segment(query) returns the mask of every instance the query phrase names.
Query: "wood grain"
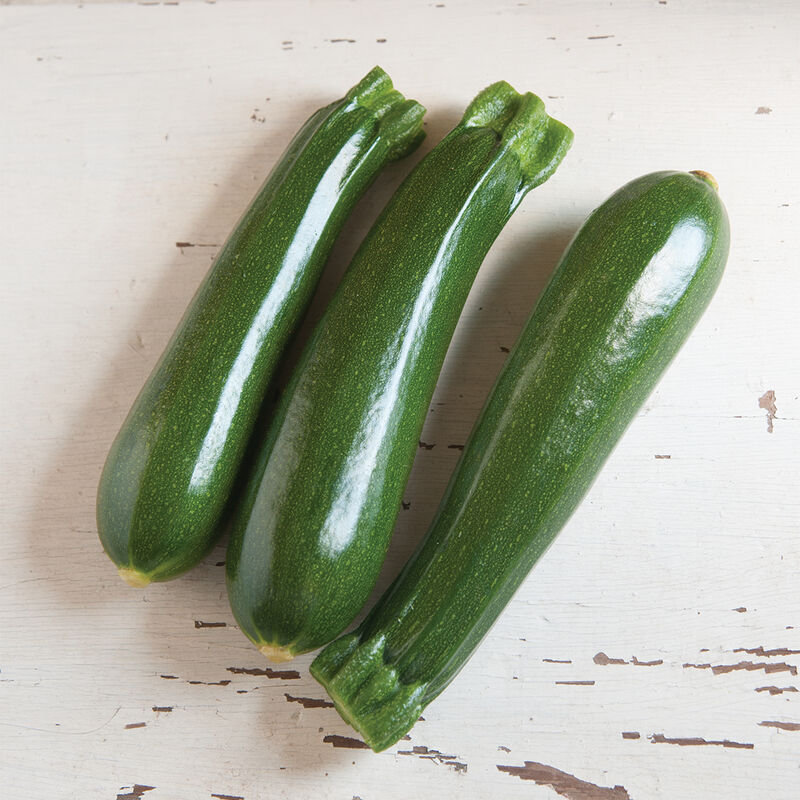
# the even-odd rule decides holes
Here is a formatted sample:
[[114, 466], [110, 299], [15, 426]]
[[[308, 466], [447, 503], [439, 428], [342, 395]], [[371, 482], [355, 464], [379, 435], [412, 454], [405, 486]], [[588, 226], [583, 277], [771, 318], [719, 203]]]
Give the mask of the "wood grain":
[[[0, 551], [0, 769], [3, 798], [34, 798], [362, 798], [711, 798], [794, 797], [800, 753], [800, 601], [796, 590], [800, 549], [800, 377], [796, 357], [799, 237], [797, 8], [796, 3], [650, 2], [381, 2], [182, 2], [7, 4], [0, 7], [0, 227], [3, 265]], [[482, 267], [441, 376], [380, 587], [385, 587], [424, 531], [489, 388], [563, 248], [587, 213], [627, 180], [655, 169], [706, 169], [717, 177], [732, 220], [733, 250], [723, 285], [703, 321], [615, 452], [583, 505], [464, 671], [405, 740], [380, 757], [362, 748], [307, 672], [310, 656], [270, 669], [236, 628], [225, 595], [222, 545], [199, 568], [178, 581], [136, 592], [121, 583], [98, 545], [94, 521], [94, 491], [109, 443], [223, 240], [294, 131], [313, 109], [339, 95], [376, 62], [387, 68], [401, 90], [430, 108], [422, 152], [388, 170], [361, 203], [335, 251], [309, 319], [317, 318], [364, 232], [411, 165], [451, 127], [478, 88], [500, 78], [545, 96], [549, 111], [576, 130], [575, 146], [556, 176], [526, 200]]]

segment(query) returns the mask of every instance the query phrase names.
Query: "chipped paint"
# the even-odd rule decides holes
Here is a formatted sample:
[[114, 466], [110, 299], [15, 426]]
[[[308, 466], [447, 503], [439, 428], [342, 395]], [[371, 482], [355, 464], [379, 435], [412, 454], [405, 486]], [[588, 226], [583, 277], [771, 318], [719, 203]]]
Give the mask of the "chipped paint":
[[763, 721], [758, 723], [759, 726], [772, 727], [782, 730], [791, 731], [800, 731], [800, 723], [794, 722], [768, 721]]
[[124, 726], [125, 730], [129, 730], [134, 729], [141, 728], [146, 726], [146, 722], [137, 722], [135, 723], [129, 723]]
[[656, 666], [664, 664], [663, 659], [659, 659], [650, 661], [645, 661], [639, 660], [636, 656], [632, 656], [630, 661], [620, 658], [611, 658], [601, 651], [596, 654], [593, 658], [594, 663], [598, 665], [622, 665], [651, 666]]
[[227, 627], [227, 622], [206, 622], [198, 620], [194, 620], [194, 626], [196, 629], [207, 628], [216, 628]]
[[331, 744], [335, 747], [339, 748], [360, 749], [369, 749], [369, 746], [361, 740], [351, 737], [334, 734], [330, 734], [323, 737], [323, 742]]
[[766, 416], [767, 420], [767, 433], [773, 433], [774, 429], [773, 423], [777, 416], [776, 395], [775, 391], [770, 389], [765, 392], [758, 400], [759, 408], [763, 409], [767, 412]]
[[426, 746], [415, 746], [410, 750], [401, 750], [397, 751], [397, 755], [411, 755], [440, 764], [444, 764], [457, 772], [466, 773], [468, 769], [468, 765], [464, 762], [458, 761], [458, 756], [445, 754], [435, 749], [431, 749]]
[[284, 693], [287, 702], [299, 703], [304, 708], [310, 709], [315, 708], [334, 708], [334, 703], [323, 699], [302, 697], [297, 697], [293, 696], [288, 693]]
[[793, 675], [797, 675], [797, 667], [785, 662], [772, 663], [766, 662], [759, 662], [741, 661], [736, 664], [728, 665], [711, 665], [710, 663], [702, 664], [684, 663], [682, 668], [707, 669], [711, 669], [712, 673], [716, 675], [729, 673], [735, 671], [743, 670], [748, 671], [755, 671], [763, 669], [768, 674], [778, 672], [788, 672]]
[[117, 796], [116, 800], [141, 800], [144, 793], [154, 790], [157, 787], [139, 784], [134, 784], [129, 792], [123, 792], [121, 789]]
[[794, 686], [780, 687], [772, 685], [773, 686], [767, 686], [759, 687], [754, 690], [758, 693], [765, 692], [769, 692], [770, 695], [778, 695], [787, 692], [794, 693], [798, 692], [798, 688]]
[[649, 735], [648, 737], [652, 743], [664, 743], [682, 746], [720, 746], [725, 748], [746, 749], [753, 749], [755, 744], [749, 743], [745, 743], [728, 740], [709, 740], [698, 737], [666, 737], [663, 733]]
[[630, 800], [630, 796], [623, 786], [617, 784], [612, 788], [600, 786], [580, 779], [571, 774], [548, 765], [530, 761], [525, 761], [523, 766], [496, 765], [498, 770], [517, 777], [523, 780], [533, 780], [536, 784], [549, 786], [554, 789], [556, 793], [570, 800]]
[[628, 663], [624, 659], [620, 658], [611, 658], [603, 652], [598, 652], [593, 658], [594, 663], [600, 665], [608, 665], [613, 664], [620, 665]]
[[737, 653], [741, 652], [753, 655], [764, 657], [783, 656], [796, 655], [800, 654], [800, 650], [796, 649], [782, 648], [765, 649], [762, 645], [754, 648], [735, 648], [732, 652]]
[[264, 676], [270, 679], [280, 679], [289, 680], [300, 679], [300, 673], [296, 670], [281, 670], [273, 669], [268, 667], [264, 668], [250, 668], [228, 667], [226, 670], [234, 674], [241, 674], [255, 676]]
[[621, 735], [623, 739], [633, 740], [637, 740], [641, 738], [641, 734], [637, 731], [622, 731]]
[[209, 682], [197, 680], [190, 680], [186, 682], [191, 685], [221, 686], [226, 686], [231, 683], [231, 679], [224, 679], [219, 681], [213, 682]]
[[566, 685], [587, 686], [591, 686], [595, 685], [595, 680], [562, 680], [553, 682], [557, 685]]

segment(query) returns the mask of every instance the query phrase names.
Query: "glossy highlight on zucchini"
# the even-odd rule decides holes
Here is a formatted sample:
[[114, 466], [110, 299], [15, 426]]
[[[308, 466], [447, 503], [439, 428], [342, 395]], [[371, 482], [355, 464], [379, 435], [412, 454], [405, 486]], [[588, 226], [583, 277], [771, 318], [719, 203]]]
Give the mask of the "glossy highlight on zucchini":
[[463, 667], [531, 569], [575, 510], [611, 451], [710, 302], [723, 273], [729, 247], [729, 223], [713, 181], [706, 173], [659, 172], [634, 180], [615, 193], [589, 217], [565, 252], [497, 381], [472, 432], [431, 527], [410, 560], [358, 629], [327, 646], [311, 665], [311, 673], [325, 687], [343, 718], [358, 730], [375, 752], [385, 749], [409, 731], [421, 713]]
[[389, 76], [377, 66], [342, 99], [314, 113], [294, 138], [226, 242], [191, 303], [165, 351], [136, 400], [109, 452], [101, 478], [97, 498], [98, 534], [107, 553], [119, 569], [120, 576], [134, 586], [170, 579], [194, 566], [208, 553], [219, 535], [221, 518], [259, 409], [282, 352], [307, 307], [332, 244], [357, 200], [388, 161], [407, 155], [421, 142], [423, 107], [394, 90]]
[[227, 558], [229, 598], [241, 630], [273, 661], [282, 661], [325, 644], [341, 632], [362, 608], [378, 577], [418, 445], [419, 436], [448, 345], [475, 276], [485, 254], [526, 193], [552, 174], [571, 145], [572, 131], [546, 114], [543, 102], [533, 94], [520, 94], [503, 81], [483, 90], [468, 107], [460, 123], [423, 160], [400, 187], [364, 241], [305, 350], [285, 392], [235, 518]]

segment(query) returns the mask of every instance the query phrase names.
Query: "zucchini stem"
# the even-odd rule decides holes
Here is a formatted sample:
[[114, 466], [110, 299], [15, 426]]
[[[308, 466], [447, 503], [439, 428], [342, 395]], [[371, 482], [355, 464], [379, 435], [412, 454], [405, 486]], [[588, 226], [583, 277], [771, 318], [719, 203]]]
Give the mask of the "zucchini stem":
[[466, 109], [462, 123], [468, 127], [486, 127], [494, 131], [504, 147], [514, 151], [518, 157], [524, 178], [522, 194], [543, 183], [551, 176], [563, 159], [573, 142], [573, 132], [564, 124], [548, 115], [543, 100], [531, 92], [519, 93], [504, 80], [491, 85], [478, 94]]
[[385, 662], [385, 636], [377, 636], [362, 642], [357, 632], [341, 638], [327, 647], [312, 663], [310, 670], [314, 678], [325, 688], [342, 718], [359, 732], [373, 751], [380, 752], [393, 744], [415, 724], [424, 708], [427, 683], [421, 682], [404, 683], [399, 679], [398, 670]]
[[415, 100], [407, 99], [394, 88], [390, 76], [377, 65], [355, 86], [346, 94], [346, 99], [370, 111], [379, 121], [379, 129], [383, 138], [388, 142], [392, 142], [388, 157], [390, 161], [403, 158], [415, 149], [426, 136], [421, 123], [427, 109]]

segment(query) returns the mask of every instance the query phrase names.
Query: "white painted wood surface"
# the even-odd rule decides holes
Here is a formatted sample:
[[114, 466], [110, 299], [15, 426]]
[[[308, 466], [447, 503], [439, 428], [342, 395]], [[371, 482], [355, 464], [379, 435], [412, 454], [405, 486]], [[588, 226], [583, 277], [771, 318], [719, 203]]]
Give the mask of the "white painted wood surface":
[[[0, 619], [0, 796], [14, 800], [54, 798], [362, 798], [782, 798], [800, 796], [800, 527], [798, 335], [800, 204], [797, 146], [800, 12], [794, 2], [456, 2], [224, 2], [210, 3], [10, 5], [0, 8], [0, 144], [2, 304]], [[498, 241], [478, 278], [440, 380], [419, 453], [380, 588], [384, 587], [423, 533], [488, 389], [564, 246], [587, 213], [623, 182], [651, 170], [704, 168], [717, 176], [732, 219], [733, 245], [726, 277], [708, 313], [605, 468], [586, 501], [518, 594], [477, 655], [404, 741], [383, 755], [341, 746], [353, 733], [330, 708], [313, 706], [325, 693], [308, 675], [309, 656], [275, 676], [234, 625], [225, 595], [222, 545], [199, 569], [177, 581], [135, 592], [120, 582], [95, 537], [94, 492], [108, 445], [216, 251], [291, 135], [312, 110], [341, 94], [376, 62], [387, 68], [400, 89], [429, 107], [428, 139], [418, 155], [390, 169], [365, 198], [337, 248], [314, 308], [317, 315], [368, 225], [410, 166], [450, 128], [476, 90], [499, 77], [545, 96], [549, 110], [576, 130], [575, 146], [554, 179], [530, 195]], [[770, 424], [758, 400], [771, 390], [778, 410]]]

